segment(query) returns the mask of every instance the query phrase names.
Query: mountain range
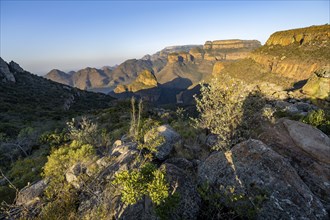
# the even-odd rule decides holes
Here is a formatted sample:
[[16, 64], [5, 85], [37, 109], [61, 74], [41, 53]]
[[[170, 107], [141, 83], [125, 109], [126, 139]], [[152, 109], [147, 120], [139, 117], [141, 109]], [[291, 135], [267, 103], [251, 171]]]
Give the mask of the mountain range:
[[[89, 67], [75, 72], [66, 73], [59, 70], [53, 70], [46, 74], [45, 78], [64, 84], [86, 90], [108, 93], [117, 98], [126, 98], [134, 95], [162, 103], [177, 102], [177, 97], [192, 89], [203, 81], [207, 82], [218, 75], [225, 73], [249, 82], [256, 82], [260, 79], [281, 85], [286, 89], [291, 89], [295, 83], [300, 84], [307, 81], [316, 70], [328, 65], [330, 58], [330, 45], [328, 39], [330, 34], [329, 25], [321, 25], [284, 31], [279, 31], [271, 35], [264, 46], [258, 40], [242, 40], [236, 39], [226, 40], [206, 41], [204, 45], [188, 45], [167, 47], [151, 55], [146, 55], [140, 59], [134, 59], [128, 60], [115, 67], [106, 67], [99, 69]], [[154, 77], [157, 83], [153, 83], [153, 89], [135, 81], [152, 80]], [[145, 71], [151, 72], [146, 76]], [[142, 79], [147, 76], [150, 78]]]

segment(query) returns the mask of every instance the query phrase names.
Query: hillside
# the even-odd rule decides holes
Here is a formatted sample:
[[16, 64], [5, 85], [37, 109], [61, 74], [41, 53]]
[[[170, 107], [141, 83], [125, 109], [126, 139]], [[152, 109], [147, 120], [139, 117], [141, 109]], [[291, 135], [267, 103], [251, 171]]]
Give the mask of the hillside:
[[[12, 80], [8, 81], [0, 80], [0, 133], [5, 134], [11, 137], [17, 135], [21, 129], [27, 125], [34, 126], [44, 126], [43, 121], [53, 120], [58, 121], [69, 118], [76, 115], [96, 109], [100, 109], [110, 106], [113, 99], [107, 95], [88, 92], [53, 82], [25, 71], [17, 65], [9, 65], [1, 59], [0, 78], [4, 74], [4, 69], [8, 70], [7, 74], [11, 74]], [[52, 73], [60, 74], [65, 77], [67, 75], [60, 71], [54, 70]]]

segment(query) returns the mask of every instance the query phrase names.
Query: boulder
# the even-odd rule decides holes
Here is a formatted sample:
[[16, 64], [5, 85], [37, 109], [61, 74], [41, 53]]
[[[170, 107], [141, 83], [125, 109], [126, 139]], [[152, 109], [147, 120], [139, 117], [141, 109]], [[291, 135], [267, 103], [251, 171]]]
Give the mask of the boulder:
[[[243, 210], [244, 215], [250, 211], [248, 207], [256, 209], [254, 218], [259, 219], [326, 219], [328, 215], [321, 201], [313, 193], [303, 181], [294, 168], [290, 165], [289, 161], [266, 145], [260, 141], [251, 139], [235, 146], [229, 151], [225, 153], [221, 152], [217, 152], [209, 156], [204, 162], [200, 164], [198, 171], [198, 180], [200, 184], [208, 183], [213, 191], [214, 195], [219, 195], [219, 202], [226, 205], [235, 210]], [[232, 201], [228, 204], [228, 199]]]
[[295, 168], [298, 174], [304, 182], [310, 189], [320, 200], [326, 208], [329, 214], [330, 210], [330, 164], [325, 162], [329, 159], [329, 138], [320, 131], [313, 127], [308, 125], [302, 124], [299, 122], [293, 121], [286, 119], [280, 119], [274, 126], [267, 129], [259, 136], [260, 139], [274, 150], [289, 160], [291, 165]]
[[[165, 140], [166, 141], [162, 144], [156, 147], [157, 149], [157, 151], [155, 155], [157, 159], [161, 160], [165, 160], [171, 153], [173, 149], [175, 144], [179, 142], [181, 140], [180, 135], [176, 132], [168, 125], [164, 125], [157, 127], [156, 130], [158, 133], [158, 135], [163, 136]], [[144, 142], [148, 142], [149, 140], [152, 135], [150, 130], [144, 137]]]
[[330, 66], [326, 66], [322, 68], [321, 68], [314, 72], [314, 74], [308, 79], [307, 83], [303, 86], [302, 91], [304, 93], [315, 98], [320, 99], [326, 99], [330, 97]]
[[321, 161], [325, 163], [330, 164], [330, 138], [325, 134], [319, 130], [315, 128], [310, 125], [304, 124], [305, 123], [289, 120], [284, 120], [283, 123], [295, 144], [312, 157], [314, 157], [316, 161]]
[[16, 205], [30, 205], [40, 200], [40, 198], [43, 194], [46, 187], [47, 187], [48, 181], [49, 180], [43, 179], [31, 185], [27, 186], [21, 190], [20, 191], [16, 200]]

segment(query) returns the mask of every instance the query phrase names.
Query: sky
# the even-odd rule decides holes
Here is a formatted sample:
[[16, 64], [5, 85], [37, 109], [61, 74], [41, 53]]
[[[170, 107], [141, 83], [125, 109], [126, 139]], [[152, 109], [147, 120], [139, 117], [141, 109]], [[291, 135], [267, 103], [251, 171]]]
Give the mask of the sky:
[[0, 56], [7, 62], [13, 60], [18, 63], [26, 70], [39, 75], [44, 75], [52, 69], [59, 69], [64, 71], [77, 70], [87, 67], [95, 67], [110, 66], [121, 63], [127, 59], [140, 58], [147, 54], [152, 54], [168, 46], [194, 44], [203, 44], [208, 40], [237, 39], [258, 39], [263, 45], [271, 34], [277, 31], [330, 23], [329, 0], [321, 1], [314, 0], [292, 1], [200, 1], [98, 1], [68, 1], [60, 0], [54, 1], [0, 0]]

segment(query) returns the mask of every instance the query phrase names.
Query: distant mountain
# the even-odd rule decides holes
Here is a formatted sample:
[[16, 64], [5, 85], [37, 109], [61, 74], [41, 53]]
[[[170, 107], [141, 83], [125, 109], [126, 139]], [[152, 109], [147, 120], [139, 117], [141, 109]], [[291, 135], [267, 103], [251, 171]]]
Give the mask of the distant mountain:
[[87, 68], [80, 70], [76, 72], [65, 73], [59, 70], [53, 70], [46, 74], [44, 77], [51, 80], [67, 85], [75, 87], [86, 90], [94, 91], [98, 91], [102, 92], [107, 93], [112, 90], [118, 85], [122, 85], [129, 84], [135, 80], [139, 73], [145, 70], [151, 71], [154, 75], [155, 74], [163, 69], [167, 62], [167, 58], [168, 54], [179, 51], [184, 51], [188, 52], [191, 48], [198, 47], [203, 47], [200, 45], [185, 45], [181, 46], [175, 46], [167, 47], [160, 51], [159, 51], [152, 55], [147, 55], [140, 59], [133, 59], [127, 60], [120, 65], [112, 66], [105, 66], [100, 69], [92, 68]]
[[[32, 123], [39, 123], [37, 127], [45, 126], [50, 120], [58, 121], [65, 118], [69, 118], [95, 109], [105, 108], [112, 105], [114, 99], [107, 95], [98, 93], [89, 92], [74, 88], [58, 83], [46, 79], [23, 70], [19, 65], [12, 61], [8, 64], [0, 58], [0, 133], [4, 133], [9, 136], [16, 136], [21, 128], [34, 125]], [[69, 75], [58, 70], [52, 70], [49, 75], [65, 80]]]
[[74, 72], [66, 73], [57, 69], [53, 69], [47, 74], [45, 78], [49, 79], [56, 82], [67, 85], [73, 86], [73, 82], [71, 78], [71, 75], [75, 73]]

